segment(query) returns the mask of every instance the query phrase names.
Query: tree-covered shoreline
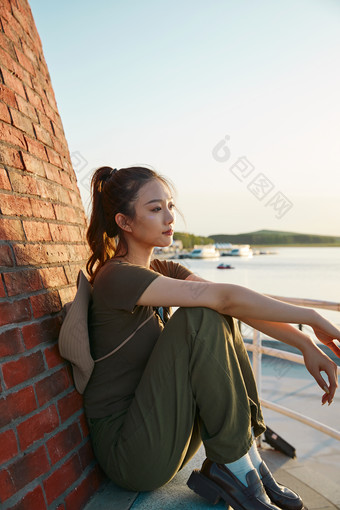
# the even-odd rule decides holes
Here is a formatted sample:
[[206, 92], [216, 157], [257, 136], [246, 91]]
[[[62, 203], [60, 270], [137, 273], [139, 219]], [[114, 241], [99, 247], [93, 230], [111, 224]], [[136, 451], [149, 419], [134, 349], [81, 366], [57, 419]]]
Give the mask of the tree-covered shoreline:
[[329, 236], [313, 234], [305, 234], [293, 232], [263, 230], [259, 231], [239, 234], [213, 234], [207, 237], [180, 232], [174, 233], [174, 240], [181, 240], [183, 244], [183, 249], [189, 249], [196, 245], [212, 244], [217, 243], [246, 244], [254, 246], [283, 246], [290, 247], [294, 246], [299, 247], [307, 246], [332, 247], [340, 246], [340, 236]]

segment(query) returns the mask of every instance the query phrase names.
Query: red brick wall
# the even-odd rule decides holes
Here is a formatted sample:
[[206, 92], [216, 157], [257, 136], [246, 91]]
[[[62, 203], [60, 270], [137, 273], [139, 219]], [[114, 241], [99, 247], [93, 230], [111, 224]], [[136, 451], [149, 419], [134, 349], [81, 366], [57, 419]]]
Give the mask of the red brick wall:
[[84, 233], [86, 225], [84, 212], [79, 193], [41, 44], [27, 0], [1, 0], [0, 9], [0, 279], [0, 503], [1, 509], [27, 509], [42, 510], [46, 508], [80, 510], [98, 486], [101, 476], [93, 457], [82, 407], [82, 400], [75, 390], [70, 369], [58, 354], [57, 341], [63, 304], [74, 297], [76, 276], [87, 257]]

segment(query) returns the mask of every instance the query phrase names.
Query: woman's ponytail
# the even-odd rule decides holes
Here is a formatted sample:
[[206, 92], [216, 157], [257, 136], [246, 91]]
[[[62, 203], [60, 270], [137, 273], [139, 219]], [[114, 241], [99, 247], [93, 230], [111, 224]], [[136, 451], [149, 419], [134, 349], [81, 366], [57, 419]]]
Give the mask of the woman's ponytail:
[[107, 260], [113, 257], [116, 249], [116, 243], [114, 237], [114, 233], [106, 214], [104, 204], [103, 189], [106, 182], [114, 175], [115, 171], [109, 167], [100, 167], [94, 174], [91, 181], [92, 203], [92, 212], [89, 226], [87, 232], [87, 239], [92, 253], [87, 263], [87, 271], [90, 276], [90, 282], [92, 283], [97, 272]]
[[153, 170], [143, 167], [133, 167], [123, 168], [119, 170], [108, 167], [101, 167], [95, 171], [91, 181], [92, 201], [92, 211], [87, 234], [87, 239], [92, 253], [87, 263], [87, 271], [90, 277], [90, 282], [93, 283], [95, 276], [107, 260], [113, 258], [117, 252], [121, 256], [125, 256], [129, 250], [124, 236], [124, 232], [120, 229], [115, 220], [116, 214], [120, 213], [131, 219], [135, 218], [135, 202], [141, 187], [153, 179], [157, 179], [170, 189], [172, 188], [168, 181]]

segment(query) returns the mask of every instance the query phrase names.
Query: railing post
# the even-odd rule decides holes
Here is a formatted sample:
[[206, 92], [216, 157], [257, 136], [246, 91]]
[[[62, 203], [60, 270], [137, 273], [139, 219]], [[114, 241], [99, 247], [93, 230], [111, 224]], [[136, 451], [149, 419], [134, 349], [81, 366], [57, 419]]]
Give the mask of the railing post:
[[[257, 386], [258, 391], [259, 399], [261, 399], [261, 371], [262, 369], [261, 364], [262, 360], [261, 345], [261, 332], [255, 329], [253, 331], [253, 344], [254, 348], [253, 353], [253, 370]], [[257, 439], [257, 443], [258, 447], [261, 447], [261, 434]]]

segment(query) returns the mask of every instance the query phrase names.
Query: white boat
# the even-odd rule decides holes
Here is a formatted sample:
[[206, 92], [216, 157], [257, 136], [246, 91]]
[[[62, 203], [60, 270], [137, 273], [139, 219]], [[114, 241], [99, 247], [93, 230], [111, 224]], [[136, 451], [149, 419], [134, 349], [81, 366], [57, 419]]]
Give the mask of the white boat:
[[249, 245], [239, 245], [231, 250], [228, 255], [231, 256], [240, 256], [251, 257], [253, 254], [253, 252]]
[[215, 246], [207, 245], [208, 246], [196, 247], [189, 254], [190, 258], [198, 259], [217, 258], [219, 257], [219, 253], [218, 250], [216, 250]]

